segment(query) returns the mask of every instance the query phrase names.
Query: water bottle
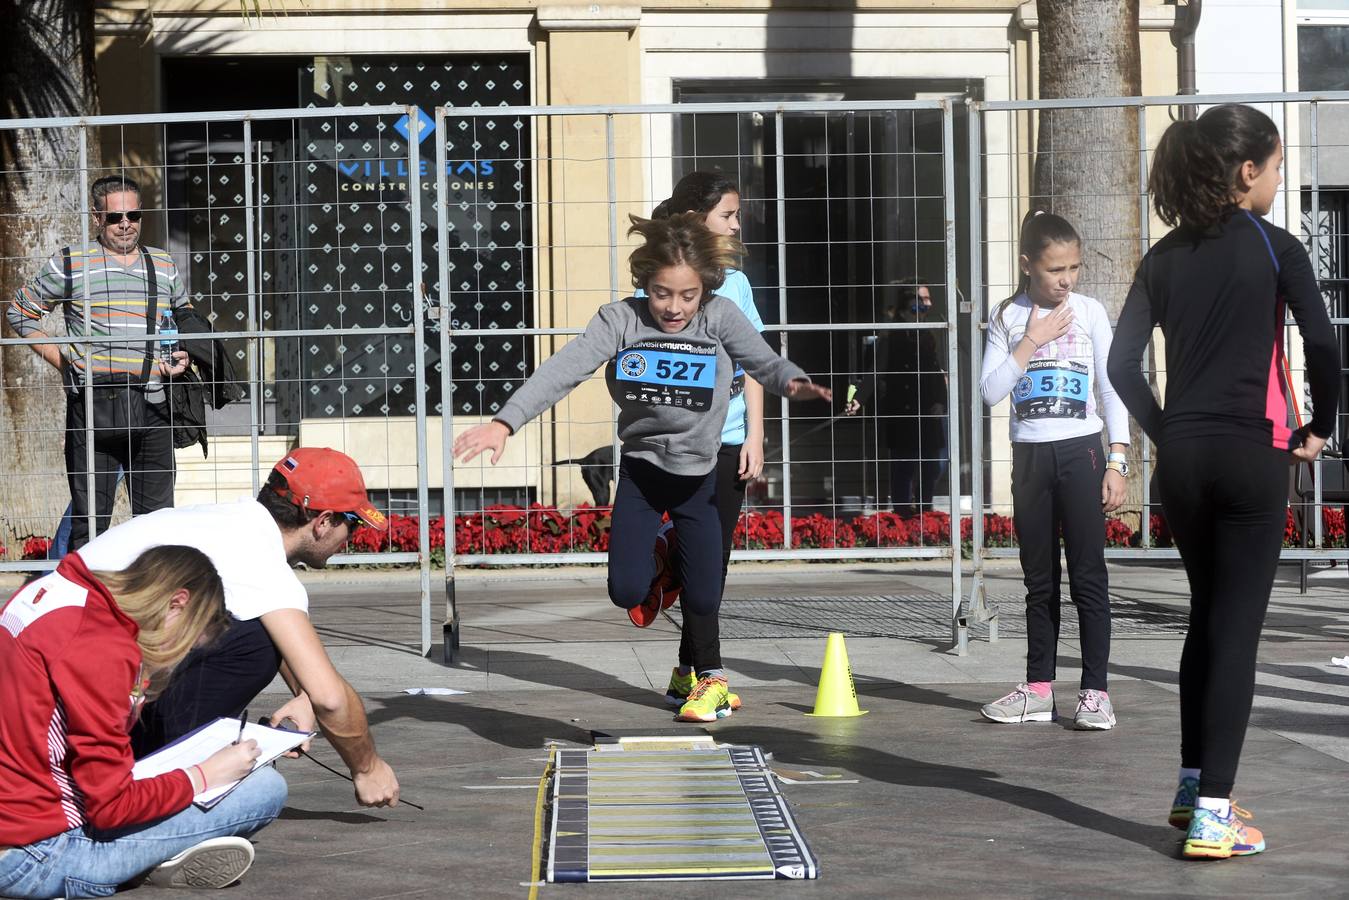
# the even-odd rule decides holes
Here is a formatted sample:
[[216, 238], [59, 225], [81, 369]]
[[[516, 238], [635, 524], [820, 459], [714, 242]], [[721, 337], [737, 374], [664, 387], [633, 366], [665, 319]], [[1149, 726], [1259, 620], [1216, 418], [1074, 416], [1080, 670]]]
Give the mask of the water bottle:
[[159, 359], [171, 367], [174, 363], [173, 354], [179, 347], [178, 330], [171, 309], [164, 312], [159, 322], [158, 329], [160, 334], [159, 347]]

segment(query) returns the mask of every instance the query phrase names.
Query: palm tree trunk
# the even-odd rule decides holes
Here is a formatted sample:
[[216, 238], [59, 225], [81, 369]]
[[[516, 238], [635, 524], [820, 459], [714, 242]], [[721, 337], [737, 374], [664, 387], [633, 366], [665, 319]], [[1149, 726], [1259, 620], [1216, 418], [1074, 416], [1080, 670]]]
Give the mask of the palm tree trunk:
[[[1121, 310], [1139, 260], [1140, 216], [1138, 108], [1051, 109], [1040, 112], [1034, 167], [1033, 207], [1061, 215], [1075, 226], [1083, 238], [1083, 268], [1077, 292], [1100, 299], [1114, 322]], [[1142, 94], [1137, 0], [1036, 0], [1039, 25], [1039, 94], [1041, 99], [1137, 96]], [[1142, 506], [1142, 479], [1136, 474], [1130, 478], [1125, 510], [1137, 515]], [[1136, 466], [1145, 437], [1135, 421], [1130, 421], [1131, 456]]]
[[[65, 403], [58, 375], [27, 346], [2, 345], [0, 349], [0, 440], [6, 459], [0, 486], [6, 501], [0, 511], [0, 540], [14, 559], [23, 536], [51, 534], [67, 502], [63, 457]], [[7, 305], [17, 290], [55, 249], [80, 239], [80, 217], [87, 208], [79, 167], [80, 129], [13, 130], [0, 132], [0, 305]], [[0, 114], [7, 119], [89, 115], [98, 112], [93, 53], [93, 0], [0, 0]], [[88, 166], [97, 168], [98, 140], [90, 134]], [[4, 337], [15, 336], [6, 325]]]

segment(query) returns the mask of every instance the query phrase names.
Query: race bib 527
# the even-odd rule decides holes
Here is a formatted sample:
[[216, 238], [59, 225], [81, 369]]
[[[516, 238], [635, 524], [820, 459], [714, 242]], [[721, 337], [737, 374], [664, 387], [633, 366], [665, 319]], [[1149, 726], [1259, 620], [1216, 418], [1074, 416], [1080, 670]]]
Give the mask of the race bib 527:
[[717, 357], [713, 354], [704, 354], [681, 350], [646, 347], [635, 347], [622, 350], [616, 357], [614, 374], [619, 401], [635, 402], [640, 404], [678, 406], [695, 410], [705, 410], [710, 408], [715, 389]]

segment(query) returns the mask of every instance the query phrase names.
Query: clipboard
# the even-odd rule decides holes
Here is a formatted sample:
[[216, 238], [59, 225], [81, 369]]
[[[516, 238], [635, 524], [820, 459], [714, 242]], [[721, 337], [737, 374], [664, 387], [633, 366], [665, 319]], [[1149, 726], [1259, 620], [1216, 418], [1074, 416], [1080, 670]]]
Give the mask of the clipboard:
[[[239, 720], [235, 718], [217, 718], [136, 762], [131, 775], [136, 780], [150, 778], [179, 769], [187, 769], [202, 762], [219, 750], [234, 743], [239, 736]], [[253, 771], [270, 763], [315, 736], [314, 732], [295, 731], [251, 723], [244, 726], [242, 739], [256, 740], [261, 754], [254, 762]], [[211, 787], [194, 795], [192, 803], [204, 810], [210, 810], [241, 783], [241, 779], [225, 784]]]

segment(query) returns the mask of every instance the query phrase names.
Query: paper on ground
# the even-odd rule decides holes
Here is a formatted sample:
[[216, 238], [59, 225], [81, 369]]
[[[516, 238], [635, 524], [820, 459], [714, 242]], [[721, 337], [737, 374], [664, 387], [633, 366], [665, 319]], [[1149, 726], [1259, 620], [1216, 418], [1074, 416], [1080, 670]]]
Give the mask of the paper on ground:
[[1334, 666], [1349, 668], [1349, 656], [1343, 657], [1332, 657], [1331, 664]]
[[[150, 778], [178, 769], [185, 769], [202, 762], [221, 749], [233, 743], [239, 735], [239, 720], [220, 718], [135, 763], [132, 774], [135, 780]], [[269, 764], [282, 755], [312, 737], [313, 733], [299, 732], [249, 723], [244, 727], [243, 740], [256, 740], [261, 754], [254, 763], [254, 769]], [[209, 808], [237, 785], [238, 780], [195, 794], [192, 801], [203, 808]]]
[[467, 691], [438, 687], [420, 687], [404, 689], [402, 693], [413, 695], [456, 695], [467, 694]]

